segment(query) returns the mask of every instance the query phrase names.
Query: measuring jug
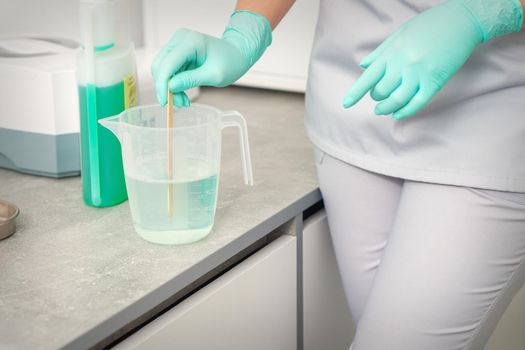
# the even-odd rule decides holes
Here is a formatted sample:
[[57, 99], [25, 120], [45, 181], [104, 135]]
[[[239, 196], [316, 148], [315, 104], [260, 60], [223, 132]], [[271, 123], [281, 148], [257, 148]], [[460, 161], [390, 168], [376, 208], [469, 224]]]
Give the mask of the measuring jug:
[[215, 214], [219, 179], [221, 148], [221, 132], [223, 128], [233, 126], [239, 129], [241, 156], [244, 167], [244, 182], [252, 186], [253, 180], [246, 123], [241, 114], [235, 111], [223, 112], [213, 107], [199, 104], [193, 104], [187, 108], [173, 110], [173, 128], [167, 128], [167, 107], [155, 105], [135, 107], [127, 110], [116, 116], [102, 119], [99, 122], [114, 133], [121, 143], [124, 171], [131, 212], [136, 232], [145, 240], [162, 244], [183, 244], [196, 241], [206, 236], [212, 229]]

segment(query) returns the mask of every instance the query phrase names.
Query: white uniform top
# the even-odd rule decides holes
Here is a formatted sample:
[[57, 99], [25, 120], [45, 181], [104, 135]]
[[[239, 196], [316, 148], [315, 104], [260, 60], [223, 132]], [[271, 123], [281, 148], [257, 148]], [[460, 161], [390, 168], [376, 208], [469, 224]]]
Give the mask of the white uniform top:
[[435, 0], [322, 0], [312, 53], [306, 99], [306, 131], [312, 142], [323, 151], [343, 161], [371, 171], [391, 176], [420, 181], [525, 193], [525, 33], [516, 33], [494, 39], [478, 47], [467, 63], [444, 87], [424, 110], [409, 118], [397, 121], [387, 116], [374, 115], [375, 102], [368, 96], [346, 111], [342, 106], [343, 96], [363, 71], [357, 64], [406, 20], [443, 1]]

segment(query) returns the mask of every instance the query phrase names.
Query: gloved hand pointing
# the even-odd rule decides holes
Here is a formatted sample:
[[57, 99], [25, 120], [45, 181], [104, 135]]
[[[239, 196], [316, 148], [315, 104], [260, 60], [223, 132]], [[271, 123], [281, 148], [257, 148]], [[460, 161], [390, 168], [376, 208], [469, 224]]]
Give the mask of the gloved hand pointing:
[[240, 78], [261, 56], [272, 40], [270, 24], [264, 16], [253, 12], [240, 10], [233, 13], [221, 39], [186, 29], [181, 29], [176, 32], [165, 47], [158, 53], [152, 64], [152, 74], [155, 81], [158, 102], [164, 106], [167, 101], [167, 87], [169, 81], [169, 87], [174, 95], [174, 103], [177, 107], [188, 106], [190, 102], [183, 91], [198, 86], [207, 86], [222, 87], [231, 84]]
[[520, 30], [523, 22], [523, 9], [519, 0], [449, 0], [418, 15], [404, 24], [375, 50], [361, 62], [361, 66], [366, 69], [346, 94], [343, 104], [345, 108], [353, 107], [369, 90], [373, 99], [381, 102], [376, 106], [375, 113], [379, 115], [393, 114], [393, 118], [398, 119], [409, 117], [424, 108], [433, 97], [464, 64], [478, 45], [495, 37]]

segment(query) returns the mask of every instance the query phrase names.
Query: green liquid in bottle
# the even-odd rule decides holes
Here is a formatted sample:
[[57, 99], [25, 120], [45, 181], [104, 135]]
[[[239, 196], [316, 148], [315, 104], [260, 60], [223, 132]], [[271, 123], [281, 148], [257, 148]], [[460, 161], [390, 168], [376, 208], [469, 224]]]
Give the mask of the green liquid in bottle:
[[114, 85], [103, 87], [97, 87], [93, 85], [79, 86], [80, 122], [81, 156], [81, 168], [83, 197], [86, 204], [95, 207], [106, 207], [118, 204], [126, 200], [127, 195], [123, 169], [121, 150], [120, 144], [115, 135], [98, 123], [99, 119], [118, 114], [125, 109], [124, 81]]

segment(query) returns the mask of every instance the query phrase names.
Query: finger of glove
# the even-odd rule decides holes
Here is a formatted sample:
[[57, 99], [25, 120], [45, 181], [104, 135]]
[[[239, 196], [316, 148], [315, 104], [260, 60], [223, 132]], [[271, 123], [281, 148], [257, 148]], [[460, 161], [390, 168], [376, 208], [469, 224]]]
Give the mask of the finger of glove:
[[343, 104], [343, 108], [348, 108], [354, 105], [374, 86], [380, 81], [384, 74], [385, 70], [385, 63], [377, 61], [364, 71], [364, 72], [352, 86], [347, 93], [344, 99]]
[[173, 97], [173, 103], [175, 107], [180, 108], [185, 107], [184, 95], [186, 94], [182, 93], [176, 93], [172, 95]]
[[360, 62], [360, 66], [363, 68], [368, 68], [390, 45], [397, 37], [400, 33], [402, 27], [384, 41], [375, 49]]
[[419, 90], [419, 75], [415, 69], [406, 69], [403, 73], [401, 83], [395, 91], [391, 93], [389, 97], [375, 107], [375, 113], [378, 115], [387, 115], [399, 110], [409, 103], [410, 101]]
[[212, 85], [210, 79], [210, 74], [205, 66], [201, 66], [201, 67], [191, 70], [181, 72], [172, 76], [169, 82], [170, 89], [173, 93], [182, 92], [191, 88], [203, 85]]
[[397, 120], [407, 118], [415, 114], [424, 108], [436, 94], [439, 90], [438, 86], [434, 84], [425, 78], [426, 79], [421, 79], [421, 85], [418, 93], [414, 95], [412, 99], [403, 107], [393, 113], [393, 118]]
[[[157, 92], [157, 97], [158, 101], [161, 105], [165, 105], [167, 100], [167, 90], [168, 82], [173, 75], [178, 73], [181, 68], [186, 64], [190, 56], [190, 49], [184, 49], [183, 45], [172, 50], [164, 59], [161, 63], [155, 77], [155, 84]], [[171, 91], [175, 93], [180, 91]]]
[[190, 105], [190, 101], [186, 93], [184, 92], [179, 93], [182, 94], [183, 99], [183, 103], [184, 107], [189, 107]]
[[382, 79], [372, 88], [371, 93], [371, 97], [376, 101], [380, 101], [384, 100], [390, 96], [400, 85], [402, 80], [402, 75], [400, 69], [396, 66], [387, 63], [385, 73]]

